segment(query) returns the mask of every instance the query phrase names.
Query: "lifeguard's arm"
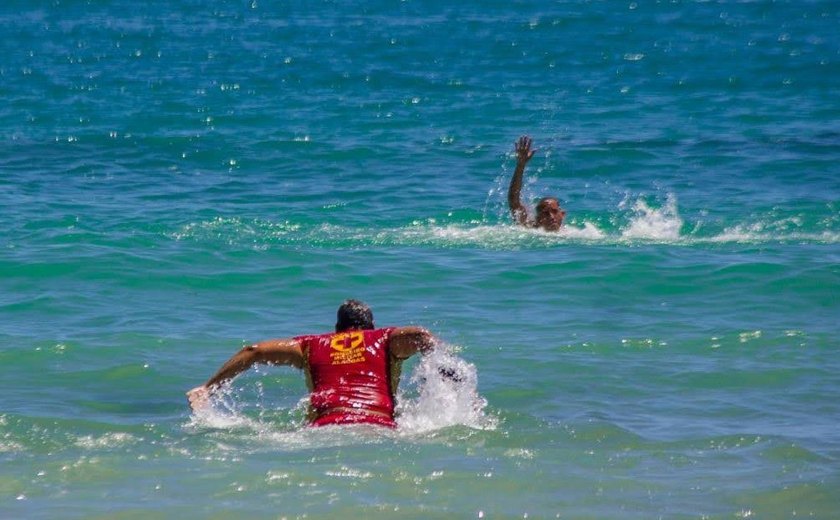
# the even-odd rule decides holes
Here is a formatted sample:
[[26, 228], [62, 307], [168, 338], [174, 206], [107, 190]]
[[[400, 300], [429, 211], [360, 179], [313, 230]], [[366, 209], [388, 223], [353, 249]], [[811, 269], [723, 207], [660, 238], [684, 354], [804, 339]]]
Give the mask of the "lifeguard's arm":
[[300, 342], [294, 339], [274, 339], [260, 342], [243, 348], [229, 359], [207, 382], [186, 393], [193, 411], [206, 406], [213, 391], [225, 382], [231, 380], [256, 364], [290, 365], [302, 369], [305, 361]]
[[509, 186], [508, 197], [509, 208], [516, 222], [521, 225], [528, 225], [528, 213], [526, 208], [521, 201], [521, 193], [524, 171], [527, 163], [533, 156], [536, 150], [531, 149], [532, 140], [527, 136], [522, 136], [515, 144], [515, 150], [517, 157], [517, 164]]
[[[425, 354], [433, 350], [437, 340], [430, 332], [420, 327], [409, 326], [395, 329], [391, 334], [389, 346], [391, 354], [399, 361], [404, 360], [418, 352]], [[457, 383], [463, 382], [464, 378], [457, 367], [445, 366], [439, 366], [438, 371], [442, 377], [449, 379]]]
[[433, 349], [435, 344], [435, 337], [424, 328], [413, 326], [395, 328], [390, 335], [389, 344], [389, 348], [392, 355], [399, 360], [407, 359], [419, 351], [425, 353]]

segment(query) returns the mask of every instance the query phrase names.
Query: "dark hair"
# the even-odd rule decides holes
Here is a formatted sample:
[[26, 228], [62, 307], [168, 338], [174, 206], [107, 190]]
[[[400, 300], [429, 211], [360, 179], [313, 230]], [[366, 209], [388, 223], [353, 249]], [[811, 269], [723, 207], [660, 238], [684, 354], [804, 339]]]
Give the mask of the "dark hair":
[[359, 300], [348, 299], [338, 307], [336, 328], [336, 332], [341, 332], [350, 329], [365, 330], [374, 328], [373, 314], [369, 306]]

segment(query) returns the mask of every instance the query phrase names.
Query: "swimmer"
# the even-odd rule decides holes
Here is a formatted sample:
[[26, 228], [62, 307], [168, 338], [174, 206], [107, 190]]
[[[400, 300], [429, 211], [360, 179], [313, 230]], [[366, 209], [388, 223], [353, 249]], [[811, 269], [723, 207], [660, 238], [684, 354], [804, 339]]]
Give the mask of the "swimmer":
[[523, 205], [520, 197], [524, 172], [526, 164], [533, 156], [536, 150], [531, 148], [532, 140], [527, 136], [522, 136], [515, 144], [515, 150], [517, 157], [517, 164], [509, 187], [508, 200], [510, 210], [517, 224], [528, 227], [540, 228], [546, 231], [559, 231], [566, 213], [559, 205], [558, 199], [551, 197], [545, 197], [539, 200], [536, 206], [536, 216], [534, 220], [529, 219], [527, 208]]
[[[357, 300], [347, 300], [338, 309], [335, 333], [297, 336], [292, 338], [267, 340], [245, 347], [229, 359], [207, 382], [186, 393], [193, 411], [208, 407], [211, 395], [223, 385], [255, 364], [288, 365], [304, 370], [310, 392], [309, 423], [314, 426], [345, 424], [371, 424], [396, 428], [394, 417], [395, 397], [400, 375], [401, 362], [418, 352], [425, 354], [433, 350], [436, 342], [433, 334], [420, 327], [410, 326], [375, 329], [372, 310], [365, 304]], [[443, 376], [458, 381], [457, 374], [448, 375], [441, 372]]]

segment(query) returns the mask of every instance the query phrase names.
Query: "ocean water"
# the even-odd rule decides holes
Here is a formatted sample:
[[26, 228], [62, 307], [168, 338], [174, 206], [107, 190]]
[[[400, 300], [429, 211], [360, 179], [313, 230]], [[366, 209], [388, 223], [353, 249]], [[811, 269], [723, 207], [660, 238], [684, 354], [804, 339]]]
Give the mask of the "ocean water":
[[[241, 1], [4, 0], [0, 13], [0, 518], [509, 518], [638, 519], [840, 518], [840, 5], [835, 1], [582, 1]], [[400, 393], [398, 430], [304, 427], [304, 379], [291, 367], [258, 368], [238, 378], [209, 414], [191, 415], [184, 396], [246, 342], [330, 330], [338, 304], [350, 297], [369, 302], [379, 325], [417, 324], [431, 329], [442, 341], [437, 354], [407, 364]], [[555, 194], [569, 213], [566, 228], [558, 235], [514, 227], [505, 206], [516, 138], [530, 134], [538, 150], [526, 173], [526, 199]], [[443, 357], [469, 377], [457, 386], [433, 376]]]

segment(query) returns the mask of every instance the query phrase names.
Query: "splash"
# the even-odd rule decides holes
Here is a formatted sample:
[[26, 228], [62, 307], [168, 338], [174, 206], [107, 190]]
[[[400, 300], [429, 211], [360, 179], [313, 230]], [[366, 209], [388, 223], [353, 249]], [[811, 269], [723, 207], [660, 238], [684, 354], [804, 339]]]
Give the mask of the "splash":
[[[448, 345], [442, 344], [433, 352], [421, 358], [412, 373], [399, 392], [396, 409], [398, 427], [396, 431], [379, 427], [366, 425], [307, 427], [304, 419], [309, 397], [304, 395], [291, 410], [267, 410], [260, 406], [261, 411], [255, 415], [249, 409], [254, 407], [242, 395], [254, 393], [226, 385], [213, 395], [210, 406], [194, 411], [185, 427], [189, 431], [219, 431], [226, 433], [244, 432], [247, 438], [264, 444], [281, 445], [286, 449], [303, 449], [317, 446], [356, 443], [361, 438], [368, 442], [376, 442], [384, 437], [424, 435], [447, 427], [461, 425], [476, 429], [495, 429], [497, 419], [485, 413], [486, 401], [477, 392], [477, 371], [473, 365], [455, 355]], [[258, 402], [262, 400], [262, 385], [257, 383]], [[352, 429], [353, 435], [346, 435]]]
[[109, 449], [118, 448], [126, 445], [138, 443], [139, 439], [128, 433], [115, 432], [111, 432], [98, 437], [91, 435], [81, 436], [75, 440], [75, 444], [80, 447], [88, 449]]
[[406, 225], [394, 227], [354, 227], [329, 223], [304, 225], [292, 222], [220, 217], [206, 221], [190, 223], [167, 235], [173, 240], [218, 243], [262, 251], [275, 247], [295, 246], [337, 248], [391, 247], [472, 248], [496, 250], [511, 250], [554, 247], [569, 244], [631, 244], [636, 243], [686, 245], [732, 243], [776, 243], [792, 241], [826, 244], [840, 243], [840, 233], [836, 230], [838, 222], [830, 218], [803, 224], [795, 218], [779, 218], [774, 215], [754, 218], [754, 222], [739, 222], [724, 226], [696, 221], [687, 226], [679, 212], [676, 195], [668, 194], [664, 203], [658, 207], [649, 203], [643, 198], [622, 201], [617, 208], [588, 219], [579, 217], [570, 219], [559, 232], [548, 232], [514, 225], [505, 217], [502, 223], [491, 223], [484, 219], [456, 220], [458, 218], [414, 220]]
[[584, 222], [582, 228], [571, 225], [565, 224], [559, 232], [559, 236], [581, 240], [585, 240], [592, 241], [605, 239], [607, 236], [605, 232], [598, 228], [595, 224], [588, 222]]
[[416, 385], [417, 393], [416, 397], [409, 397], [405, 391], [398, 399], [399, 429], [403, 434], [414, 434], [423, 433], [461, 424], [476, 429], [495, 429], [498, 420], [485, 412], [487, 402], [477, 392], [477, 371], [473, 365], [456, 356], [448, 345], [439, 345], [436, 350], [422, 358], [416, 367], [409, 381], [410, 385]]
[[229, 385], [225, 385], [216, 391], [210, 399], [210, 405], [193, 411], [185, 428], [192, 430], [213, 429], [228, 430], [238, 428], [245, 428], [259, 431], [264, 429], [259, 419], [252, 418], [241, 410], [237, 392]]
[[635, 214], [631, 220], [629, 226], [622, 231], [622, 237], [629, 239], [668, 240], [678, 240], [680, 236], [680, 231], [683, 225], [683, 219], [679, 216], [675, 196], [669, 194], [665, 204], [660, 208], [654, 208], [650, 206], [642, 199], [638, 199], [633, 206], [632, 209]]
[[566, 241], [571, 238], [581, 240], [597, 240], [605, 238], [605, 234], [593, 224], [585, 222], [581, 228], [570, 225], [565, 226], [558, 232], [548, 232], [541, 230], [512, 225], [489, 225], [477, 223], [471, 227], [454, 224], [449, 225], [425, 224], [415, 223], [413, 227], [399, 234], [396, 240], [405, 240], [407, 246], [411, 243], [432, 245], [443, 244], [454, 246], [465, 245], [498, 249], [509, 249], [530, 243], [538, 243], [549, 244]]

